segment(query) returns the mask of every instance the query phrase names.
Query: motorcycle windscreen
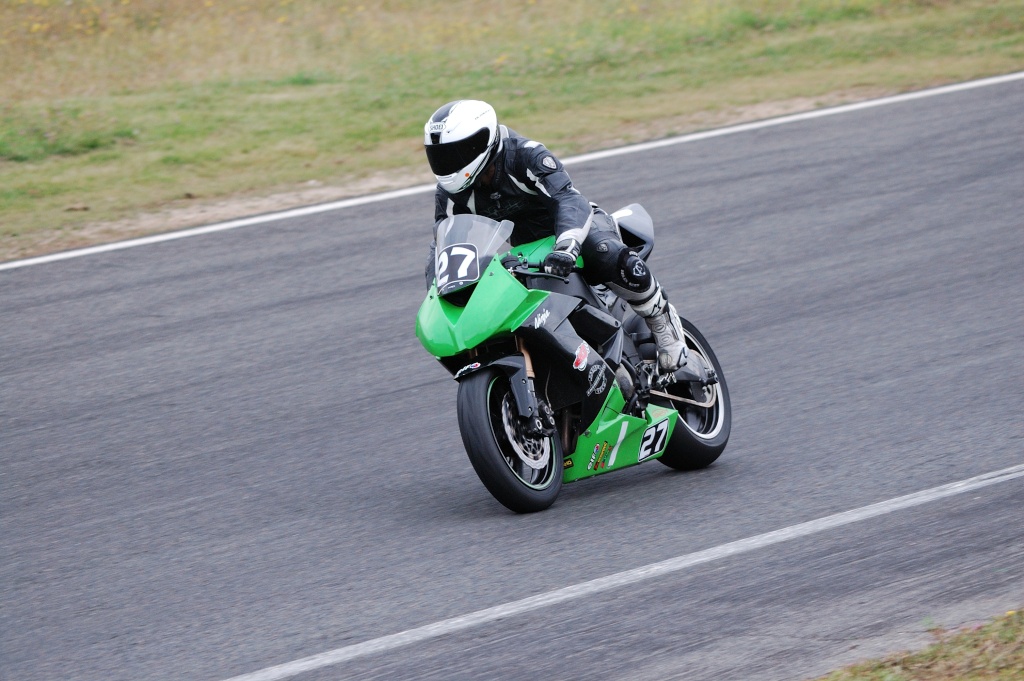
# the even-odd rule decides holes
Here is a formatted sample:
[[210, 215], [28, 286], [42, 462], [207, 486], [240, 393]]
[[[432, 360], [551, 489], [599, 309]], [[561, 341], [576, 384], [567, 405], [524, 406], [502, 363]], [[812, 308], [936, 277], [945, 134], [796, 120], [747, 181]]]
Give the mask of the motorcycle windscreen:
[[465, 214], [449, 217], [439, 224], [437, 230], [435, 272], [438, 295], [446, 296], [476, 283], [495, 255], [511, 249], [508, 241], [515, 225], [509, 221], [498, 222], [482, 216]]

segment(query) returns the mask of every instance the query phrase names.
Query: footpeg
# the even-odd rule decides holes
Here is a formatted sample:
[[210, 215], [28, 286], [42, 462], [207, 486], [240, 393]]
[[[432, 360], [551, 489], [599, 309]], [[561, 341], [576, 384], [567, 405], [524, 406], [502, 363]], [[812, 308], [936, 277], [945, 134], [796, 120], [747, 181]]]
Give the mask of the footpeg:
[[670, 374], [664, 374], [659, 377], [659, 385], [665, 386], [674, 383], [696, 383], [702, 387], [706, 387], [718, 383], [718, 377], [713, 368], [706, 365], [704, 359], [696, 359], [697, 355], [691, 352], [686, 363], [674, 372]]

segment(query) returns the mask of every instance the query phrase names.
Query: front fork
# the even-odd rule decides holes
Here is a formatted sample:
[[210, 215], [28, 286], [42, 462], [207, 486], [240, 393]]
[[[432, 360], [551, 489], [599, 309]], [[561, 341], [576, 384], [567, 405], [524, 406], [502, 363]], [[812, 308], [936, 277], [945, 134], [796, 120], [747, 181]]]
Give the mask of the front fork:
[[530, 385], [531, 393], [533, 390], [533, 383], [535, 376], [532, 361], [532, 359], [524, 341], [521, 337], [516, 336], [517, 351], [523, 355], [526, 375]]
[[[488, 366], [501, 369], [508, 378], [520, 420], [525, 431], [530, 435], [536, 437], [549, 437], [555, 435], [555, 425], [553, 412], [548, 404], [537, 396], [535, 388], [535, 375], [532, 359], [526, 345], [520, 337], [516, 339], [518, 354], [508, 355], [489, 363]], [[478, 364], [473, 367], [474, 370], [480, 368]]]
[[528, 394], [528, 414], [523, 414], [520, 408], [521, 416], [526, 419], [526, 429], [529, 434], [540, 437], [552, 437], [556, 434], [554, 414], [547, 402], [537, 396], [535, 385], [535, 373], [533, 367], [532, 359], [525, 342], [521, 337], [516, 337], [517, 349], [523, 358], [526, 383]]

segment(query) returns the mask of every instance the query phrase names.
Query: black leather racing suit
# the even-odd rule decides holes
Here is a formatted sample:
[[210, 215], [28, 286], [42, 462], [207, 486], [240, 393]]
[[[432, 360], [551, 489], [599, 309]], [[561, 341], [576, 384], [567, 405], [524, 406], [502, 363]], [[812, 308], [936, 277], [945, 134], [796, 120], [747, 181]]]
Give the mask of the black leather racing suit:
[[[498, 128], [503, 141], [495, 159], [495, 174], [486, 187], [479, 181], [471, 188], [453, 195], [438, 186], [435, 195], [435, 237], [438, 224], [449, 216], [468, 213], [480, 215], [496, 220], [510, 220], [516, 225], [510, 240], [513, 246], [555, 234], [557, 243], [571, 238], [582, 245], [585, 278], [592, 285], [605, 284], [635, 307], [651, 300], [660, 293], [660, 288], [644, 262], [623, 244], [614, 221], [607, 213], [593, 205], [575, 189], [562, 164], [544, 145], [521, 136], [502, 125]], [[436, 239], [431, 245], [426, 271], [426, 282], [428, 289], [434, 278]]]

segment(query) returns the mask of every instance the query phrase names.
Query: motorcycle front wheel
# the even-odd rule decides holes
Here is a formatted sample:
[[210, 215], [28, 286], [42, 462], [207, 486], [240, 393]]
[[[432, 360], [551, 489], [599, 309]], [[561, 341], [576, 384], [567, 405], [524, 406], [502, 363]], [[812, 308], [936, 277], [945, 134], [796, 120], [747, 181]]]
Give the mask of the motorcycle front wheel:
[[483, 369], [463, 379], [459, 385], [457, 403], [459, 427], [468, 456], [477, 475], [493, 497], [510, 510], [519, 513], [529, 513], [546, 509], [554, 503], [562, 484], [562, 458], [553, 438], [533, 436], [524, 430], [507, 375], [496, 369]]

